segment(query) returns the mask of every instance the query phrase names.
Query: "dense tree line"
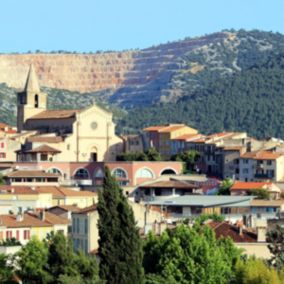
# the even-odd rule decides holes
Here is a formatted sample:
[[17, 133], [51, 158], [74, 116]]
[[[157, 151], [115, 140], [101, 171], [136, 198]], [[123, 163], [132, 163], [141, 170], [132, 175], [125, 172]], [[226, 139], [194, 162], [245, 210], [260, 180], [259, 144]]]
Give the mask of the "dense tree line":
[[[283, 110], [284, 100], [284, 56], [278, 56], [273, 58], [261, 66], [256, 66], [227, 78], [216, 81], [212, 80], [207, 88], [197, 89], [195, 93], [189, 96], [185, 96], [176, 103], [159, 104], [151, 107], [134, 109], [129, 111], [128, 116], [122, 119], [119, 124], [121, 132], [125, 128], [134, 130], [141, 129], [147, 126], [164, 123], [185, 123], [198, 129], [205, 134], [221, 131], [246, 131], [251, 135], [259, 138], [270, 137], [275, 137], [284, 138], [284, 114]], [[187, 88], [191, 88], [188, 84]], [[184, 90], [186, 93], [186, 86]]]

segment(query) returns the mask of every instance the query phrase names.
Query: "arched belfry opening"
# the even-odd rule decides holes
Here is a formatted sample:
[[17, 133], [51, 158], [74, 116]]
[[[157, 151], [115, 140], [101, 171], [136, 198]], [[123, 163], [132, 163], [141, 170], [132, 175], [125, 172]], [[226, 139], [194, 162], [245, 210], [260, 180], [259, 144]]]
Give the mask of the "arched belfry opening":
[[37, 108], [39, 107], [39, 98], [38, 94], [35, 94], [34, 101], [34, 107]]

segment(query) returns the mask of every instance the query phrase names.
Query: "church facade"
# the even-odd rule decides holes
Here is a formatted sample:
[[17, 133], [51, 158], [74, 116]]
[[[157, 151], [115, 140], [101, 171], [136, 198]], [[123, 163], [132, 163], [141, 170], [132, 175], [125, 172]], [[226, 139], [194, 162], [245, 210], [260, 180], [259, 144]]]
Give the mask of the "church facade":
[[86, 109], [60, 110], [47, 110], [47, 94], [41, 91], [37, 76], [33, 66], [31, 66], [29, 72], [24, 91], [17, 94], [17, 127], [19, 133], [32, 133], [26, 139], [24, 144], [17, 153], [17, 161], [42, 162], [42, 161], [71, 162], [79, 162], [114, 161], [117, 154], [123, 150], [122, 139], [115, 135], [115, 125], [112, 120], [112, 114], [94, 104]]

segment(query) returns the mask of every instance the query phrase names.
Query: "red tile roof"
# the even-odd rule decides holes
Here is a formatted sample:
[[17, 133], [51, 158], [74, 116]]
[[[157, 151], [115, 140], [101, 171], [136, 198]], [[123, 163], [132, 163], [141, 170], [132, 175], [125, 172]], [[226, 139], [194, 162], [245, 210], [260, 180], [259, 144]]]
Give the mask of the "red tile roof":
[[197, 131], [197, 130], [188, 126], [184, 124], [170, 124], [166, 125], [161, 125], [148, 127], [142, 130], [147, 132], [152, 131], [156, 131], [162, 133], [168, 133], [179, 129], [182, 128], [186, 127], [192, 129], [193, 131]]
[[36, 170], [18, 170], [20, 171], [15, 171], [8, 174], [6, 176], [10, 178], [19, 177], [27, 178], [32, 177], [51, 177], [49, 178], [59, 177], [59, 175], [58, 174], [50, 173], [42, 171]]
[[191, 141], [202, 137], [202, 135], [200, 134], [186, 134], [182, 135], [172, 139], [172, 140]]
[[67, 118], [76, 117], [74, 116], [82, 110], [76, 109], [72, 109], [74, 110], [47, 110], [40, 113], [30, 118], [29, 119], [29, 120], [46, 119], [56, 119]]
[[65, 140], [64, 139], [64, 138], [60, 136], [32, 136], [27, 139], [28, 142], [35, 142], [52, 143], [59, 143]]
[[80, 211], [74, 213], [79, 214], [86, 214], [92, 212], [97, 211], [97, 206], [98, 205], [94, 204], [93, 205], [80, 209]]
[[27, 153], [60, 153], [61, 151], [52, 147], [51, 147], [47, 145], [42, 145], [40, 146], [30, 150], [24, 151]]
[[152, 183], [140, 186], [140, 188], [171, 188], [188, 189], [194, 189], [198, 188], [196, 186], [185, 181], [170, 180], [168, 181], [159, 181]]
[[37, 186], [36, 189], [39, 193], [52, 193], [54, 197], [77, 197], [93, 197], [97, 196], [97, 194], [93, 192], [87, 191], [79, 191], [66, 188], [62, 187], [50, 186]]
[[240, 235], [239, 228], [230, 224], [226, 222], [220, 222], [212, 221], [207, 224], [214, 230], [217, 239], [218, 239], [222, 237], [226, 237], [224, 238], [230, 237], [234, 242], [239, 243], [245, 242], [246, 243], [256, 243], [257, 241], [257, 236], [255, 233], [247, 231], [243, 229], [243, 231]]
[[235, 181], [233, 185], [230, 189], [231, 190], [244, 190], [242, 191], [249, 190], [253, 190], [257, 189], [268, 188], [271, 184], [271, 182], [249, 182]]
[[241, 158], [251, 159], [260, 160], [274, 160], [284, 155], [282, 153], [278, 153], [270, 151], [266, 151], [262, 150], [264, 151], [248, 152], [247, 152], [242, 155], [241, 154]]

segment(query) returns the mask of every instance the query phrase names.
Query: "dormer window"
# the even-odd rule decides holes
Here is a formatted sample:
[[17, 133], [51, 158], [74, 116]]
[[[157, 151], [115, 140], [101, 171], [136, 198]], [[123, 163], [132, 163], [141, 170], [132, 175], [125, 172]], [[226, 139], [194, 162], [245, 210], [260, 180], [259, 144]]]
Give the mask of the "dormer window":
[[38, 94], [36, 94], [34, 100], [34, 107], [37, 108], [39, 107], [39, 101]]

